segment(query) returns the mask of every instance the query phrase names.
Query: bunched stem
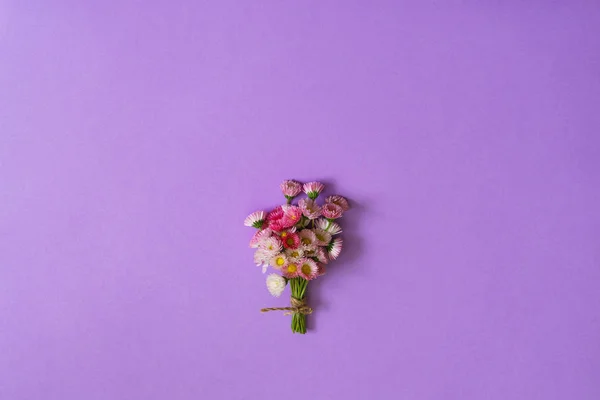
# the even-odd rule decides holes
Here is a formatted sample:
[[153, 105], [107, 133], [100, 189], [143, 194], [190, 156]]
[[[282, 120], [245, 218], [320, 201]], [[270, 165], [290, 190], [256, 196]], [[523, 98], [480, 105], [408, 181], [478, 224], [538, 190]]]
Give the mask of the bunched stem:
[[[302, 278], [298, 277], [289, 280], [292, 297], [293, 297], [299, 300], [303, 300], [306, 294], [306, 292], [308, 281]], [[295, 312], [292, 316], [291, 328], [294, 333], [306, 334], [306, 315], [301, 313]]]

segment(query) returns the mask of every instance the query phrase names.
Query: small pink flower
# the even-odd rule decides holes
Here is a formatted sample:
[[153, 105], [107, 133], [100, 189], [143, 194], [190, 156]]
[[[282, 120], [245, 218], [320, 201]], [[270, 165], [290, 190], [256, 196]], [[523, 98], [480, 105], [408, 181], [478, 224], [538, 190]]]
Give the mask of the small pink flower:
[[298, 233], [301, 239], [302, 244], [305, 246], [315, 246], [317, 240], [315, 235], [313, 231], [309, 229], [304, 229]]
[[283, 226], [286, 228], [292, 227], [299, 222], [302, 216], [302, 211], [299, 207], [291, 205], [284, 205], [283, 208], [284, 215], [283, 216]]
[[295, 249], [299, 247], [301, 242], [299, 237], [297, 233], [285, 232], [283, 232], [281, 238], [284, 247], [288, 249]]
[[299, 267], [299, 275], [303, 278], [307, 280], [311, 280], [315, 279], [318, 275], [318, 267], [314, 260], [308, 258], [304, 258], [298, 263]]
[[264, 239], [260, 241], [259, 246], [259, 248], [266, 250], [274, 254], [280, 252], [282, 248], [282, 244], [281, 240], [277, 237], [276, 236], [272, 236]]
[[313, 200], [317, 198], [319, 194], [323, 191], [324, 187], [323, 183], [317, 182], [310, 182], [303, 185], [303, 189], [309, 198]]
[[314, 228], [313, 231], [315, 235], [316, 239], [316, 244], [319, 246], [327, 246], [331, 241], [332, 235], [326, 231], [323, 230], [318, 228]]
[[317, 264], [318, 270], [318, 276], [321, 276], [325, 274], [326, 272], [326, 268], [324, 264], [323, 263], [319, 263]]
[[328, 259], [326, 253], [326, 252], [323, 247], [318, 247], [316, 251], [316, 257], [320, 263], [325, 264], [329, 263], [328, 262]]
[[342, 250], [343, 245], [343, 241], [342, 239], [338, 237], [333, 240], [327, 247], [327, 252], [331, 260], [335, 260], [340, 254]]
[[316, 204], [314, 200], [310, 199], [301, 199], [299, 202], [299, 206], [304, 216], [312, 220], [317, 218], [321, 215], [321, 211], [320, 207]]
[[270, 222], [271, 221], [281, 219], [283, 216], [283, 211], [282, 206], [278, 206], [267, 214], [266, 219], [266, 220]]
[[282, 270], [282, 275], [289, 279], [294, 278], [299, 276], [299, 273], [300, 269], [298, 263], [294, 262], [288, 262]]
[[302, 190], [302, 186], [300, 183], [293, 180], [286, 180], [281, 183], [280, 187], [284, 195], [287, 199], [291, 199], [298, 195]]
[[265, 221], [266, 213], [263, 211], [258, 211], [251, 213], [244, 221], [244, 225], [247, 226], [256, 228], [261, 229]]
[[343, 212], [343, 211], [342, 207], [336, 204], [332, 203], [327, 203], [322, 207], [321, 211], [323, 216], [329, 219], [336, 219], [342, 216]]
[[326, 204], [327, 203], [335, 204], [341, 207], [343, 211], [348, 211], [350, 208], [348, 201], [343, 197], [338, 195], [334, 195], [332, 196], [328, 196], [325, 200]]
[[271, 236], [272, 232], [272, 230], [268, 228], [266, 228], [255, 233], [250, 242], [249, 246], [253, 248], [257, 248], [263, 240]]

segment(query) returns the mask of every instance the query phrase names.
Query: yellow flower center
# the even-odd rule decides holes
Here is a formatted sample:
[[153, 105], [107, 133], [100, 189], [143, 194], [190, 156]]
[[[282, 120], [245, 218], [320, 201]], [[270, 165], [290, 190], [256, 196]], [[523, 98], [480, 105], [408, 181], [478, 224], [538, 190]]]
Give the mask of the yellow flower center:
[[289, 234], [286, 232], [282, 232], [281, 235], [282, 238], [284, 238]]
[[295, 273], [297, 270], [297, 265], [292, 263], [288, 265], [287, 270], [290, 273]]
[[308, 238], [303, 238], [302, 241], [303, 244], [307, 245], [311, 244], [311, 240]]
[[278, 257], [276, 260], [276, 264], [280, 266], [282, 266], [285, 262], [284, 258], [282, 257]]
[[294, 241], [293, 238], [289, 238], [288, 240], [287, 238], [287, 244], [290, 246], [294, 245]]
[[323, 235], [319, 235], [317, 234], [316, 236], [318, 240], [322, 242], [324, 241], [324, 237]]
[[310, 265], [306, 264], [303, 264], [301, 268], [302, 272], [306, 275], [310, 275], [311, 273], [311, 269]]
[[295, 258], [299, 257], [299, 252], [295, 251], [294, 251], [292, 253], [291, 251], [291, 256]]

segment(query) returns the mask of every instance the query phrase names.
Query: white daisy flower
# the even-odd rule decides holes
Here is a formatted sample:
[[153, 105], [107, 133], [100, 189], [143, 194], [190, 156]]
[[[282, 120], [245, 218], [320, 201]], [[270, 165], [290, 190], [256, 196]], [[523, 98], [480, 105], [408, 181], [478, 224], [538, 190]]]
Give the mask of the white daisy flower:
[[287, 282], [285, 278], [275, 273], [271, 273], [273, 274], [268, 275], [266, 279], [266, 284], [269, 291], [274, 297], [279, 297], [282, 293], [286, 286]]
[[262, 249], [266, 250], [273, 254], [280, 252], [282, 248], [282, 244], [280, 239], [279, 238], [274, 236], [270, 236], [270, 237], [265, 238], [259, 243], [259, 247]]

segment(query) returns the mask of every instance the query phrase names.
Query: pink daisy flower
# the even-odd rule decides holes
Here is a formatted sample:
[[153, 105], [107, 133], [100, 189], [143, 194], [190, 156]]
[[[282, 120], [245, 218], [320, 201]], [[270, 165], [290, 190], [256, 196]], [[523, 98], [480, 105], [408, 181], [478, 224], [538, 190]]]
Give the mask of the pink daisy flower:
[[286, 199], [290, 200], [299, 194], [302, 190], [302, 186], [299, 182], [292, 180], [286, 180], [281, 183], [280, 187]]
[[317, 218], [321, 215], [321, 211], [320, 207], [316, 204], [314, 200], [310, 199], [301, 199], [299, 202], [299, 207], [301, 210], [303, 215], [308, 218], [312, 220]]
[[271, 221], [281, 219], [283, 216], [283, 211], [282, 206], [278, 206], [267, 214], [266, 219], [267, 221]]
[[307, 280], [311, 280], [315, 279], [318, 275], [318, 267], [314, 260], [308, 258], [304, 258], [298, 263], [299, 267], [299, 275], [303, 278]]
[[299, 267], [298, 263], [293, 262], [289, 262], [282, 270], [282, 275], [289, 279], [294, 278], [299, 276]]
[[265, 239], [271, 236], [272, 232], [271, 228], [266, 228], [255, 233], [251, 240], [249, 244], [250, 247], [255, 248], [259, 247], [260, 242]]
[[331, 234], [324, 230], [318, 228], [314, 228], [313, 231], [316, 238], [316, 244], [319, 246], [325, 246], [329, 244], [332, 238]]
[[279, 253], [274, 256], [269, 260], [269, 264], [273, 267], [279, 270], [281, 270], [287, 266], [288, 262], [288, 258], [283, 253]]
[[321, 218], [315, 221], [315, 223], [316, 227], [320, 229], [324, 230], [328, 232], [332, 235], [334, 235], [338, 234], [342, 232], [340, 225], [335, 222], [322, 218]]
[[339, 257], [340, 253], [341, 253], [343, 245], [343, 241], [342, 239], [338, 237], [333, 240], [327, 247], [327, 251], [328, 255], [331, 260], [334, 260]]
[[318, 247], [316, 251], [316, 257], [320, 263], [325, 264], [329, 263], [328, 262], [328, 260], [326, 252], [324, 248], [322, 247]]
[[301, 242], [298, 234], [289, 232], [285, 232], [285, 237], [282, 233], [282, 242], [284, 247], [288, 249], [295, 249], [299, 247]]
[[332, 219], [336, 219], [342, 216], [343, 212], [343, 211], [342, 207], [336, 204], [330, 203], [326, 203], [321, 209], [322, 214], [325, 218]]
[[282, 244], [279, 238], [275, 236], [271, 236], [261, 240], [259, 244], [259, 248], [266, 250], [272, 253], [276, 253], [280, 252], [282, 248]]
[[287, 228], [291, 227], [298, 223], [302, 216], [302, 210], [298, 206], [290, 205], [286, 205], [282, 207], [284, 213], [283, 218], [283, 226]]
[[260, 229], [265, 221], [266, 215], [264, 211], [258, 211], [251, 213], [244, 221], [244, 225], [247, 226], [256, 228]]
[[310, 182], [303, 185], [303, 189], [309, 198], [313, 200], [317, 198], [319, 194], [323, 191], [324, 187], [323, 183], [317, 182]]
[[317, 239], [313, 231], [309, 229], [302, 229], [304, 230], [300, 231], [298, 235], [299, 235], [301, 242], [304, 246], [315, 246], [316, 244]]
[[335, 204], [341, 207], [343, 211], [348, 211], [350, 208], [348, 201], [344, 197], [337, 195], [331, 195], [333, 196], [328, 196], [325, 200], [326, 204], [327, 203]]
[[318, 270], [318, 276], [321, 276], [325, 274], [326, 272], [326, 268], [324, 264], [323, 263], [319, 263], [317, 264]]

